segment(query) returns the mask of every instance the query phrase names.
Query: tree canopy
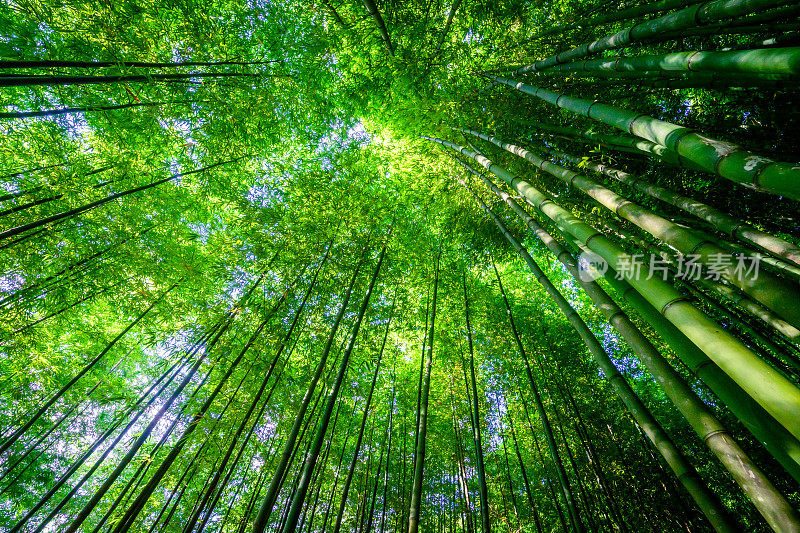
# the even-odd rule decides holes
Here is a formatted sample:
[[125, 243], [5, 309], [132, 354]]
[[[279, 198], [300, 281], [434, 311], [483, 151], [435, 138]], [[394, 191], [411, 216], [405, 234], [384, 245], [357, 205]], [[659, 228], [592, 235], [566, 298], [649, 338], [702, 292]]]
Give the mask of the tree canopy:
[[0, 531], [17, 532], [319, 532], [800, 531], [800, 116], [796, 111], [800, 69], [800, 6], [787, 0], [619, 0], [471, 0], [169, 1], [10, 0], [0, 10]]

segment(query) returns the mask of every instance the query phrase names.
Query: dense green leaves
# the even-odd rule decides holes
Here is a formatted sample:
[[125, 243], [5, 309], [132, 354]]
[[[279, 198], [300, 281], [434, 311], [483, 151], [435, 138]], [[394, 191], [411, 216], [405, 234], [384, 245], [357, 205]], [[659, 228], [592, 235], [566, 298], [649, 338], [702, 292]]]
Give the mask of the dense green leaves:
[[[751, 242], [797, 247], [798, 203], [747, 189], [685, 163], [686, 136], [645, 144], [597, 122], [494, 83], [482, 73], [516, 71], [525, 84], [625, 108], [638, 125], [644, 115], [734, 143], [776, 161], [798, 161], [795, 77], [672, 76], [651, 70], [612, 77], [567, 67], [523, 73], [522, 67], [641, 22], [626, 18], [684, 6], [575, 1], [337, 2], [207, 0], [92, 2], [81, 0], [8, 2], [0, 8], [0, 527], [12, 531], [249, 532], [272, 485], [276, 490], [265, 528], [276, 531], [409, 531], [451, 531], [495, 529], [538, 533], [570, 529], [570, 514], [597, 531], [705, 531], [710, 527], [642, 433], [580, 338], [495, 224], [456, 182], [467, 174], [442, 148], [419, 137], [432, 136], [470, 147], [553, 197], [570, 214], [603, 229], [627, 253], [662, 245], [565, 183], [538, 173], [518, 158], [454, 129], [467, 127], [527, 147], [545, 146], [553, 158], [579, 172], [603, 163], [642, 178], [588, 183], [626, 197], [718, 249], [748, 254]], [[768, 527], [641, 362], [545, 246], [475, 178], [466, 179], [574, 308], [630, 386], [742, 530], [763, 531]], [[624, 50], [632, 66], [665, 56], [686, 58], [699, 49], [739, 57], [754, 47], [773, 55], [772, 39], [793, 57], [798, 10], [789, 5], [702, 28], [683, 20], [685, 34], [666, 34]], [[686, 368], [677, 337], [657, 336], [646, 314], [630, 318], [778, 489], [797, 507], [798, 485], [737, 418], [755, 404], [715, 395], [704, 382], [713, 369]], [[797, 341], [750, 314], [756, 307], [718, 305], [717, 290], [696, 305], [793, 387], [800, 375]], [[703, 221], [701, 203], [683, 211], [641, 186], [647, 182], [711, 206]], [[761, 265], [775, 278], [797, 281], [778, 252]], [[791, 435], [769, 434], [784, 445], [779, 462], [793, 461]], [[592, 65], [612, 65], [618, 50], [592, 58]], [[528, 212], [559, 240], [556, 228], [530, 208]], [[678, 284], [681, 296], [704, 290], [699, 284]], [[726, 212], [724, 232], [705, 221]], [[470, 339], [465, 318], [464, 284], [469, 288]], [[565, 484], [572, 488], [572, 514], [561, 496]], [[512, 314], [528, 366], [507, 318]], [[373, 293], [365, 298], [371, 277], [381, 265]], [[763, 411], [763, 432], [776, 423]], [[347, 304], [344, 292], [352, 276], [354, 288]]]

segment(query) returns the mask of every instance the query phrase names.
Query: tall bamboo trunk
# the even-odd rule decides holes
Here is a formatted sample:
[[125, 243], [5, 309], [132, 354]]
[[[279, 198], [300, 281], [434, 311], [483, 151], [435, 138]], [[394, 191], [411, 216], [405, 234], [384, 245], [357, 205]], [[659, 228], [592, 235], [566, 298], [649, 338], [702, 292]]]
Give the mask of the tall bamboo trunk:
[[[378, 486], [381, 479], [381, 469], [382, 471], [384, 453], [383, 452], [384, 446], [387, 442], [389, 435], [385, 434], [378, 450], [379, 456], [379, 460], [376, 472], [375, 472], [373, 485], [371, 493], [369, 508], [367, 512], [367, 519], [364, 528], [364, 533], [371, 533], [373, 527], [375, 507], [377, 500]], [[389, 466], [387, 463], [386, 467], [387, 471]], [[391, 419], [391, 412], [389, 416]]]
[[513, 418], [509, 413], [507, 418], [514, 448], [515, 455], [522, 475], [526, 494], [528, 502], [534, 521], [535, 528], [537, 533], [542, 533], [542, 526], [539, 514], [539, 510], [534, 500], [534, 495], [525, 466], [519, 447], [517, 440], [512, 418]]
[[556, 388], [565, 404], [570, 406], [574, 415], [574, 421], [573, 426], [587, 457], [590, 466], [595, 475], [598, 484], [601, 488], [611, 515], [610, 519], [616, 524], [620, 531], [627, 531], [628, 529], [616, 499], [612, 492], [600, 462], [599, 456], [593, 443], [589, 436], [586, 425], [572, 393], [564, 384], [566, 379], [560, 367], [553, 361], [559, 376], [556, 380]]
[[[186, 360], [197, 354], [201, 348], [206, 348], [203, 352], [191, 366], [183, 379], [164, 403], [158, 410], [153, 418], [135, 440], [125, 455], [82, 509], [69, 527], [74, 531], [86, 519], [115, 481], [124, 471], [147, 440], [162, 418], [192, 380], [207, 357], [221, 337], [226, 332], [242, 305], [249, 299], [256, 287], [260, 284], [261, 277], [240, 300], [238, 306], [229, 311], [225, 318], [187, 352]], [[201, 389], [211, 375], [211, 368], [201, 380], [190, 397], [194, 397]], [[107, 449], [105, 453], [95, 464], [85, 478], [94, 471], [113, 449], [113, 445]], [[123, 437], [124, 433], [118, 436], [116, 443]], [[206, 344], [204, 339], [212, 339]]]
[[[338, 398], [338, 394], [341, 387], [358, 334], [361, 323], [367, 308], [385, 257], [387, 244], [385, 242], [357, 316], [347, 347], [342, 356], [338, 372], [326, 401], [326, 405], [318, 423], [310, 451], [309, 456], [306, 461], [298, 482], [298, 489], [291, 502], [287, 519], [281, 533], [292, 533], [296, 530], [297, 524], [318, 456], [323, 444], [332, 412]], [[262, 530], [254, 530], [254, 533], [262, 533]]]
[[457, 484], [463, 500], [464, 514], [466, 518], [466, 529], [467, 533], [474, 533], [474, 528], [466, 470], [464, 462], [464, 452], [460, 434], [456, 419], [455, 401], [452, 393], [453, 385], [451, 378], [451, 408], [453, 432], [455, 437], [454, 442], [456, 461], [456, 476], [458, 480]]
[[[57, 195], [36, 199], [23, 204], [19, 204], [9, 208], [0, 211], [0, 217], [6, 216], [23, 211], [48, 203], [61, 199], [66, 193], [57, 194]], [[93, 189], [98, 189], [110, 184], [126, 178], [127, 176], [124, 175], [120, 178], [99, 183], [92, 186]], [[86, 177], [100, 173], [115, 167], [112, 164], [86, 173], [83, 177]], [[2, 118], [4, 114], [0, 114], [0, 118]]]
[[[800, 247], [790, 242], [762, 231], [718, 209], [694, 199], [683, 196], [663, 187], [648, 182], [636, 175], [605, 165], [586, 160], [585, 166], [593, 171], [621, 182], [651, 197], [672, 205], [709, 223], [716, 229], [723, 233], [748, 244], [752, 245], [777, 257], [800, 266]], [[554, 149], [553, 154], [575, 164], [582, 162], [578, 157]]]
[[[504, 471], [507, 483], [513, 511], [518, 531], [521, 527], [521, 524], [515, 491], [511, 476], [511, 471], [506, 443], [506, 439], [503, 434], [501, 437], [501, 445], [503, 452], [503, 459], [505, 468]], [[589, 528], [593, 531], [594, 531], [594, 528]]]
[[[673, 247], [686, 256], [692, 257], [706, 268], [712, 268], [713, 272], [780, 315], [790, 324], [780, 324], [789, 334], [800, 338], [800, 331], [792, 326], [800, 326], [800, 310], [790, 302], [800, 299], [800, 289], [795, 283], [775, 277], [765, 272], [741, 272], [724, 249], [683, 227], [636, 204], [578, 173], [566, 169], [543, 159], [533, 152], [481, 133], [469, 130], [460, 130], [492, 143], [525, 159], [535, 166], [584, 192], [608, 209]], [[754, 262], [760, 259], [751, 255], [747, 259]], [[728, 261], [719, 261], [727, 257]]]
[[557, 496], [553, 487], [554, 485], [553, 479], [546, 465], [544, 455], [539, 444], [537, 434], [534, 428], [528, 409], [526, 401], [520, 390], [517, 388], [517, 394], [520, 399], [534, 446], [538, 463], [545, 472], [544, 480], [550, 497], [550, 501], [558, 518], [562, 531], [568, 531], [567, 521], [560, 504], [560, 500]]
[[[189, 462], [184, 469], [174, 486], [158, 514], [148, 530], [148, 533], [152, 533], [162, 518], [169, 508], [175, 495], [178, 494], [178, 502], [182, 497], [182, 495], [188, 485], [189, 481], [193, 476], [197, 461], [201, 457], [203, 452], [211, 439], [206, 438], [193, 455]], [[183, 483], [186, 478], [186, 484]]]
[[162, 184], [185, 176], [210, 170], [219, 166], [235, 162], [244, 158], [245, 156], [220, 162], [197, 169], [185, 172], [173, 174], [168, 177], [137, 187], [116, 193], [75, 208], [58, 213], [30, 223], [24, 224], [11, 228], [0, 233], [0, 240], [7, 239], [33, 229], [67, 219], [91, 210], [111, 201], [145, 190], [155, 187]]
[[314, 395], [314, 391], [324, 371], [325, 365], [340, 325], [346, 311], [361, 264], [360, 259], [354, 270], [344, 295], [343, 300], [336, 317], [314, 373], [302, 400], [293, 425], [288, 436], [280, 459], [252, 527], [253, 533], [263, 533], [267, 526], [282, 486], [297, 439], [303, 425], [303, 420]]
[[792, 76], [800, 72], [800, 47], [771, 48], [737, 51], [694, 51], [660, 54], [639, 55], [626, 58], [586, 60], [560, 64], [547, 71], [571, 72], [608, 73], [625, 72], [635, 76], [638, 72], [692, 72], [736, 74], [746, 77]]
[[[67, 533], [74, 533], [88, 517], [114, 483], [127, 467], [150, 436], [163, 417], [192, 380], [210, 351], [216, 344], [231, 322], [232, 318], [239, 312], [234, 310], [226, 323], [218, 332], [209, 344], [208, 349], [201, 354], [189, 370], [186, 375], [141, 433], [136, 439], [111, 473], [103, 482], [67, 528]], [[202, 380], [201, 384], [194, 390], [199, 391], [210, 375], [210, 370]]]
[[175, 283], [163, 292], [142, 312], [127, 326], [96, 356], [85, 365], [68, 383], [63, 386], [54, 394], [19, 428], [0, 445], [0, 455], [10, 448], [38, 419], [85, 375], [94, 368], [105, 355], [133, 328], [170, 292], [179, 284]]
[[473, 439], [476, 456], [476, 466], [479, 482], [479, 490], [483, 533], [490, 533], [491, 525], [489, 509], [488, 492], [486, 481], [483, 448], [481, 434], [481, 420], [476, 381], [474, 359], [474, 350], [469, 309], [469, 299], [466, 281], [466, 272], [463, 272], [462, 278], [465, 306], [465, 323], [467, 334], [469, 354], [470, 378], [467, 383], [468, 393], [471, 397], [472, 411], [471, 415]]
[[[106, 451], [96, 462], [101, 461], [117, 444], [127, 432], [175, 379], [182, 370], [191, 356], [192, 350], [173, 364], [152, 383], [148, 386], [147, 390], [127, 409], [122, 414], [101, 436], [97, 438], [81, 456], [68, 468], [39, 500], [39, 501], [28, 509], [25, 515], [10, 529], [10, 533], [14, 533], [20, 530], [52, 497], [84, 463], [88, 461], [95, 451], [115, 432], [128, 416], [134, 413], [133, 417], [109, 446]], [[158, 389], [138, 412], [137, 408], [157, 389]]]
[[390, 315], [386, 325], [382, 342], [376, 363], [368, 395], [365, 404], [360, 427], [358, 432], [353, 454], [344, 485], [340, 504], [333, 531], [334, 533], [338, 533], [341, 529], [344, 513], [347, 502], [347, 498], [351, 483], [356, 469], [365, 429], [376, 385], [381, 363], [389, 332], [392, 316]]
[[350, 430], [353, 420], [351, 416], [345, 432], [345, 439], [340, 452], [339, 458], [335, 472], [336, 472], [326, 507], [326, 510], [321, 531], [327, 532], [328, 521], [332, 510], [338, 485], [341, 469], [350, 435]]
[[682, 159], [675, 153], [661, 145], [632, 135], [610, 135], [597, 133], [591, 129], [581, 129], [563, 126], [526, 119], [516, 119], [516, 123], [535, 128], [539, 134], [546, 132], [554, 133], [571, 142], [580, 142], [596, 144], [618, 151], [636, 154], [656, 159], [662, 162], [677, 166], [688, 166], [688, 162]]
[[719, 459], [772, 527], [778, 530], [793, 522], [800, 529], [800, 521], [791, 506], [764, 474], [729, 435], [726, 430], [706, 405], [614, 302], [596, 283], [582, 279], [573, 258], [547, 233], [532, 220], [508, 195], [504, 195], [487, 179], [487, 185], [507, 203], [565, 266], [573, 278], [590, 297], [595, 305], [629, 344], [640, 359], [653, 374], [670, 399], [679, 409], [705, 443]]
[[384, 21], [374, 0], [362, 0], [364, 6], [375, 22], [383, 40], [385, 43], [390, 56], [394, 56], [394, 47]]
[[426, 450], [428, 407], [432, 365], [438, 285], [439, 281], [439, 258], [437, 258], [435, 266], [435, 273], [431, 317], [431, 321], [428, 338], [428, 347], [425, 359], [423, 378], [420, 389], [420, 398], [416, 436], [417, 440], [414, 458], [414, 467], [407, 533], [417, 533], [419, 529], [421, 510], [424, 465]]
[[[525, 369], [534, 399], [534, 403], [541, 422], [551, 458], [555, 466], [563, 498], [569, 513], [571, 525], [578, 532], [584, 531], [584, 526], [572, 488], [556, 444], [550, 421], [547, 415], [537, 382], [534, 376], [525, 350], [518, 333], [510, 305], [503, 287], [501, 278], [493, 262], [492, 264], [509, 319], [511, 330]], [[489, 214], [488, 207], [481, 203], [481, 204]], [[499, 219], [494, 221], [499, 224]]]
[[392, 444], [394, 436], [393, 427], [396, 396], [396, 387], [395, 389], [396, 376], [393, 368], [392, 379], [392, 397], [390, 405], [388, 424], [388, 439], [386, 455], [386, 467], [384, 473], [381, 517], [378, 530], [381, 533], [385, 533], [386, 518], [388, 499], [389, 477], [392, 463], [391, 458]]
[[[148, 452], [146, 457], [141, 460], [139, 467], [108, 508], [106, 512], [95, 525], [91, 533], [99, 533], [110, 516], [119, 508], [125, 506], [145, 478], [153, 462], [151, 458], [155, 457], [167, 441], [189, 406], [188, 401], [183, 404], [170, 425], [161, 437], [157, 444]], [[218, 418], [209, 431], [212, 435], [217, 427], [219, 422], [223, 419], [229, 408], [237, 398], [238, 394], [253, 368], [255, 362], [252, 362], [246, 371], [221, 411]], [[39, 527], [35, 533], [37, 533], [43, 529], [46, 523], [57, 511], [53, 509], [50, 516]], [[188, 399], [192, 400], [200, 390], [199, 386]]]
[[32, 75], [18, 76], [12, 75], [0, 77], [0, 87], [60, 86], [65, 85], [69, 86], [141, 82], [150, 83], [154, 81], [161, 81], [184, 80], [196, 78], [249, 78], [266, 77], [266, 75], [250, 73], [218, 73], [196, 72], [194, 73], [186, 73], [164, 74], [153, 73], [145, 75], [101, 75], [97, 76], [81, 75]]
[[[326, 252], [319, 264], [298, 308], [295, 313], [289, 329], [283, 339], [279, 344], [275, 355], [263, 379], [260, 387], [253, 399], [248, 410], [231, 440], [227, 451], [222, 463], [226, 464], [236, 445], [238, 438], [244, 430], [264, 391], [286, 345], [291, 337], [308, 300], [315, 287], [318, 277], [328, 258], [333, 244], [329, 243]], [[210, 496], [210, 493], [219, 481], [222, 472], [220, 468], [216, 474], [209, 491], [204, 497], [205, 501], [201, 502], [198, 512], [194, 513], [183, 529], [190, 533], [200, 516], [199, 512]], [[238, 462], [245, 449], [250, 438], [258, 424], [260, 413], [253, 422], [235, 459], [234, 464]], [[216, 496], [198, 530], [202, 531], [210, 516], [212, 510], [221, 493]], [[234, 469], [231, 468], [222, 482], [222, 487], [226, 485]], [[271, 390], [259, 412], [263, 412], [271, 395]], [[283, 299], [287, 295], [285, 290], [283, 295]]]
[[[296, 281], [302, 276], [306, 269], [307, 264], [291, 282], [258, 325], [245, 344], [200, 408], [154, 474], [114, 528], [112, 533], [124, 533], [131, 527], [138, 516], [162, 479], [181, 452], [200, 422], [206, 415], [229, 378], [272, 318], [285, 301], [289, 291]], [[222, 460], [220, 468], [209, 482], [206, 494], [197, 504], [200, 511], [219, 481], [219, 477], [234, 450], [232, 444]], [[232, 442], [234, 444], [246, 425], [246, 418], [241, 424]], [[199, 516], [192, 515], [187, 525], [193, 528]], [[250, 407], [250, 415], [255, 408], [257, 402], [253, 402]], [[261, 392], [266, 388], [266, 380], [262, 383]], [[320, 265], [324, 264], [327, 257], [327, 251]], [[274, 370], [275, 358], [269, 372]], [[262, 274], [256, 285], [264, 278]]]
[[581, 18], [577, 21], [545, 29], [509, 48], [512, 49], [527, 43], [552, 35], [583, 27], [595, 27], [613, 22], [633, 19], [641, 16], [682, 7], [696, 3], [696, 0], [658, 0], [658, 1], [644, 4], [622, 10], [609, 13], [588, 18]]
[[[110, 245], [63, 268], [59, 271], [49, 275], [45, 278], [38, 280], [12, 293], [0, 300], [0, 305], [6, 305], [10, 302], [15, 301], [19, 301], [24, 297], [30, 294], [35, 290], [49, 289], [55, 285], [70, 279], [77, 272], [94, 262], [108, 258], [110, 252], [123, 245], [131, 240], [142, 236], [155, 227], [155, 225], [129, 237], [115, 242]], [[39, 297], [47, 292], [31, 296], [32, 297]]]
[[[552, 410], [555, 415], [556, 426], [565, 452], [578, 488], [578, 498], [585, 510], [586, 519], [590, 530], [595, 531], [598, 529], [595, 517], [598, 513], [597, 505], [589, 488], [584, 481], [581, 470], [578, 465], [572, 450], [570, 441], [564, 428], [564, 422], [559, 407], [556, 403], [550, 388], [546, 384], [546, 389], [552, 405]], [[537, 360], [540, 372], [544, 375], [544, 368], [540, 361]]]
[[672, 32], [679, 34], [683, 31], [718, 22], [731, 20], [760, 11], [767, 11], [761, 15], [767, 20], [780, 15], [766, 10], [792, 4], [789, 0], [744, 0], [734, 3], [723, 0], [714, 0], [689, 6], [679, 11], [636, 24], [618, 32], [581, 45], [519, 69], [514, 73], [520, 73], [543, 70], [599, 52], [626, 47], [638, 41], [656, 42], [673, 38]]
[[178, 104], [185, 103], [192, 104], [198, 102], [192, 101], [187, 101], [165, 102], [142, 102], [114, 105], [105, 105], [64, 108], [50, 109], [39, 111], [15, 112], [10, 112], [0, 113], [0, 119], [19, 119], [56, 116], [67, 114], [83, 113], [99, 111], [109, 111], [132, 108], [143, 107], [158, 107], [169, 103]]
[[204, 62], [189, 61], [171, 62], [113, 61], [79, 61], [57, 60], [0, 60], [0, 69], [23, 69], [46, 68], [74, 68], [91, 69], [116, 67], [122, 69], [126, 67], [143, 68], [170, 68], [204, 66], [203, 67], [231, 65], [243, 66], [275, 63], [275, 60], [261, 61], [237, 61], [231, 60]]

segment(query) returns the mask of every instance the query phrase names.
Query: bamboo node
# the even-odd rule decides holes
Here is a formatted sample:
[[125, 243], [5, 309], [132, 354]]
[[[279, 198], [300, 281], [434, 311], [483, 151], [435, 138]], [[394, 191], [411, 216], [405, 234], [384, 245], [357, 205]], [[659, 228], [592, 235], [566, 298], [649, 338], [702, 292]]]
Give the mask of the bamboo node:
[[702, 246], [708, 244], [714, 245], [711, 241], [705, 240], [701, 240], [700, 242], [693, 247], [691, 249], [688, 254], [685, 254], [688, 256], [695, 255], [697, 250]]
[[664, 316], [666, 316], [666, 313], [669, 308], [675, 304], [684, 301], [688, 301], [687, 297], [681, 296], [678, 297], [673, 299], [668, 302], [660, 309], [660, 313]]
[[590, 246], [590, 242], [593, 238], [604, 235], [601, 232], [597, 231], [597, 232], [591, 235], [584, 241], [584, 245], [588, 247]]
[[587, 109], [586, 117], [592, 118], [591, 115], [591, 111], [593, 106], [599, 102], [596, 100], [592, 102]]
[[648, 117], [648, 115], [644, 114], [640, 114], [638, 115], [632, 119], [628, 126], [628, 132], [632, 135], [637, 135], [633, 133], [633, 128], [637, 120], [641, 118]]
[[611, 314], [607, 319], [609, 323], [613, 322], [617, 317], [624, 317], [625, 315], [624, 311], [622, 311], [615, 303], [615, 307], [617, 307], [617, 311]]
[[727, 431], [720, 429], [721, 430], [716, 430], [709, 433], [709, 434], [704, 437], [703, 442], [706, 443], [712, 438], [718, 435], [723, 434], [723, 435], [727, 433]]
[[687, 61], [687, 68], [689, 71], [693, 71], [692, 66], [692, 62], [695, 58], [700, 52], [701, 51], [695, 51], [694, 53], [690, 55]]
[[625, 205], [632, 204], [632, 202], [623, 199], [615, 206], [614, 210], [617, 215], [619, 215], [619, 212], [620, 208], [624, 207]]
[[752, 183], [752, 187], [758, 190], [764, 190], [759, 183], [759, 179], [764, 170], [775, 163], [775, 161], [771, 161], [757, 170], [753, 176]]

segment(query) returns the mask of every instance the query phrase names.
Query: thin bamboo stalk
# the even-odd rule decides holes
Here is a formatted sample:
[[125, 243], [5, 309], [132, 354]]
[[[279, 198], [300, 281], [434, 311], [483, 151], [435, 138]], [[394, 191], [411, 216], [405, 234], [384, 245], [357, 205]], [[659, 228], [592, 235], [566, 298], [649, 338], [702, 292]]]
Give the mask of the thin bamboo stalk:
[[598, 52], [626, 47], [637, 41], [658, 39], [659, 35], [691, 29], [720, 22], [733, 20], [757, 12], [765, 11], [764, 15], [770, 15], [769, 10], [792, 4], [787, 0], [712, 0], [690, 6], [681, 10], [651, 20], [640, 22], [611, 35], [606, 36], [552, 56], [516, 71], [516, 74], [546, 69], [559, 64], [575, 60]]

